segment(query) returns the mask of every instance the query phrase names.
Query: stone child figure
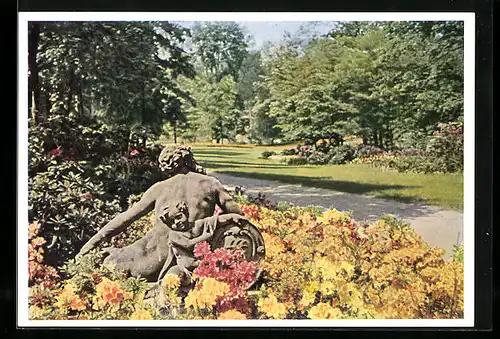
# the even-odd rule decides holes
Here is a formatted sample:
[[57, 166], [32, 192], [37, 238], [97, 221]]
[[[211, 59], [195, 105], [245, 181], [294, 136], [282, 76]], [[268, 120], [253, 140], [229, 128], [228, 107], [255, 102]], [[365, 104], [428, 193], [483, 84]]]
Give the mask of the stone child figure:
[[217, 226], [224, 226], [230, 224], [240, 224], [248, 219], [238, 214], [225, 214], [217, 216], [213, 216], [197, 220], [192, 224], [188, 222], [188, 209], [185, 203], [181, 202], [176, 205], [173, 209], [167, 207], [160, 219], [172, 229], [169, 235], [169, 246], [171, 250], [171, 254], [167, 259], [159, 275], [159, 281], [165, 274], [173, 274], [180, 277], [182, 286], [192, 283], [191, 275], [193, 270], [199, 265], [199, 261], [195, 256], [193, 251], [196, 244], [205, 241], [209, 241], [212, 237]]
[[[157, 281], [169, 252], [169, 235], [171, 230], [161, 219], [167, 206], [174, 206], [180, 202], [185, 202], [187, 209], [187, 221], [192, 225], [198, 220], [213, 216], [216, 204], [220, 207], [224, 213], [232, 213], [243, 215], [237, 204], [218, 180], [206, 174], [204, 170], [197, 164], [189, 147], [181, 146], [169, 146], [162, 151], [159, 157], [160, 166], [170, 177], [153, 185], [144, 193], [140, 201], [124, 212], [119, 214], [94, 235], [82, 248], [78, 256], [84, 255], [101, 243], [122, 232], [135, 221], [155, 209], [155, 223], [153, 228], [141, 239], [134, 243], [134, 250], [128, 253], [129, 258], [124, 258], [124, 262], [133, 263], [129, 269], [132, 275], [141, 275], [149, 281]], [[111, 253], [115, 251], [107, 250]]]
[[[198, 264], [193, 252], [194, 247], [197, 243], [210, 240], [217, 226], [224, 226], [228, 224], [239, 224], [247, 218], [237, 214], [227, 214], [209, 217], [190, 223], [188, 219], [189, 214], [187, 206], [184, 202], [179, 202], [172, 208], [166, 205], [160, 218], [167, 228], [158, 228], [153, 232], [149, 232], [145, 237], [134, 243], [123, 248], [107, 248], [103, 251], [108, 254], [104, 261], [105, 266], [123, 271], [134, 276], [140, 275], [151, 281], [156, 277], [147, 275], [151, 267], [157, 267], [158, 263], [162, 263], [163, 268], [158, 277], [159, 279], [163, 277], [165, 270], [167, 274], [174, 274], [180, 277], [184, 285], [191, 282], [191, 273]], [[149, 246], [151, 250], [143, 250]]]

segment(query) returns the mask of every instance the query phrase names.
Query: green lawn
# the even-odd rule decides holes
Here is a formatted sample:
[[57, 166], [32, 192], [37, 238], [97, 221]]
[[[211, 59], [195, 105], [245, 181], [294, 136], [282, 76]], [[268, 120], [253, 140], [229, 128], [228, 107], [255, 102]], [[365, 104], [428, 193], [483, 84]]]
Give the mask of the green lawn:
[[308, 186], [326, 188], [344, 192], [363, 194], [406, 202], [421, 202], [459, 210], [463, 209], [463, 174], [429, 174], [399, 173], [357, 164], [313, 166], [309, 165], [292, 166], [279, 163], [278, 161], [258, 158], [264, 150], [274, 150], [283, 149], [283, 147], [255, 147], [251, 148], [229, 147], [209, 147], [193, 145], [192, 149], [197, 160], [200, 164], [210, 171], [229, 174], [235, 176], [273, 180], [289, 183], [296, 183]]

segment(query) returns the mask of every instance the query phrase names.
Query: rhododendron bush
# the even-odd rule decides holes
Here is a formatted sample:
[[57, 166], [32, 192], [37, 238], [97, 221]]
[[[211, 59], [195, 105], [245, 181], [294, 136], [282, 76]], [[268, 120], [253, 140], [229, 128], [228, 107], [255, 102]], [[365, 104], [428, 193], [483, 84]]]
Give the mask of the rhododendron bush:
[[[30, 225], [30, 319], [302, 319], [414, 319], [463, 318], [463, 290], [464, 278], [463, 261], [456, 259], [445, 260], [441, 249], [429, 247], [407, 224], [393, 217], [386, 216], [370, 224], [359, 223], [348, 215], [333, 209], [322, 211], [318, 209], [293, 207], [275, 209], [249, 204], [241, 204], [242, 211], [261, 231], [265, 241], [266, 258], [259, 263], [245, 261], [241, 252], [222, 249], [211, 249], [209, 243], [203, 242], [195, 246], [194, 255], [200, 259], [200, 265], [193, 272], [194, 282], [190, 289], [183, 289], [177, 276], [166, 276], [158, 287], [160, 297], [147, 299], [152, 287], [142, 279], [128, 277], [101, 267], [100, 253], [94, 252], [77, 262], [70, 261], [62, 270], [66, 278], [61, 280], [56, 270], [42, 265], [42, 239], [36, 236], [36, 224]], [[148, 216], [141, 222], [149, 222]]]

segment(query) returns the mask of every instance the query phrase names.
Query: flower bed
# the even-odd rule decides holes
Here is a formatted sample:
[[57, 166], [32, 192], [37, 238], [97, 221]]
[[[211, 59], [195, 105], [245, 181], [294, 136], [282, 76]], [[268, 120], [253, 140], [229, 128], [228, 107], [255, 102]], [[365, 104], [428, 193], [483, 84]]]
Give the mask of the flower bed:
[[[99, 266], [99, 254], [90, 254], [77, 263], [69, 262], [64, 269], [67, 279], [60, 281], [55, 270], [48, 268], [34, 270], [35, 274], [30, 275], [30, 319], [352, 319], [463, 318], [463, 255], [457, 255], [454, 260], [443, 260], [443, 250], [429, 247], [408, 225], [392, 217], [384, 217], [370, 225], [361, 224], [345, 214], [335, 210], [320, 211], [316, 209], [292, 207], [276, 209], [242, 203], [241, 208], [262, 233], [266, 244], [266, 259], [260, 263], [263, 273], [251, 290], [245, 290], [257, 270], [255, 264], [244, 261], [238, 253], [225, 250], [211, 250], [206, 243], [199, 244], [195, 251], [202, 263], [194, 273], [196, 284], [186, 295], [179, 290], [179, 282], [174, 275], [164, 279], [161, 287], [164, 293], [163, 304], [154, 306], [142, 302], [148, 286], [141, 279], [128, 278]], [[30, 257], [40, 266], [42, 253], [35, 250], [43, 241], [36, 236], [36, 227], [31, 226]]]

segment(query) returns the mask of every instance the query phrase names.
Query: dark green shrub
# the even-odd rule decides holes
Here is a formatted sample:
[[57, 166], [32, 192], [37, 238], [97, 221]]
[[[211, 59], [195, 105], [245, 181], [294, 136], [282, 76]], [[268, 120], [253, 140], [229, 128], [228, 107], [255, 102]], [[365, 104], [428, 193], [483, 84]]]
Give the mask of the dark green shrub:
[[298, 150], [294, 148], [290, 149], [285, 149], [280, 152], [280, 154], [284, 156], [295, 155], [298, 153]]
[[344, 164], [354, 159], [355, 149], [351, 146], [347, 144], [343, 144], [331, 149], [328, 154], [328, 159], [329, 157], [328, 163], [337, 165], [340, 164]]
[[285, 158], [280, 161], [288, 165], [303, 165], [308, 163], [307, 158], [299, 156], [295, 157], [287, 158]]
[[81, 118], [71, 114], [62, 114], [52, 113], [51, 117], [42, 125], [29, 128], [29, 181], [28, 186], [29, 222], [40, 221], [40, 236], [48, 240], [45, 249], [45, 262], [50, 265], [57, 266], [74, 256], [85, 242], [119, 212], [127, 208], [129, 195], [143, 193], [149, 186], [165, 177], [157, 165], [157, 159], [162, 147], [156, 146], [149, 146], [143, 149], [126, 150], [127, 142], [123, 139], [125, 135], [120, 127], [114, 128], [103, 126], [90, 118]]
[[327, 155], [325, 153], [317, 151], [313, 151], [307, 158], [307, 163], [313, 165], [322, 165], [327, 164], [329, 159]]
[[458, 172], [463, 170], [463, 123], [455, 122], [444, 124], [439, 124], [439, 130], [435, 130], [428, 144], [427, 143], [426, 153], [439, 164], [439, 170], [442, 172]]
[[267, 151], [267, 150], [263, 152], [262, 151], [261, 158], [266, 159], [267, 159], [272, 156], [277, 154], [275, 153], [277, 152], [271, 151]]

